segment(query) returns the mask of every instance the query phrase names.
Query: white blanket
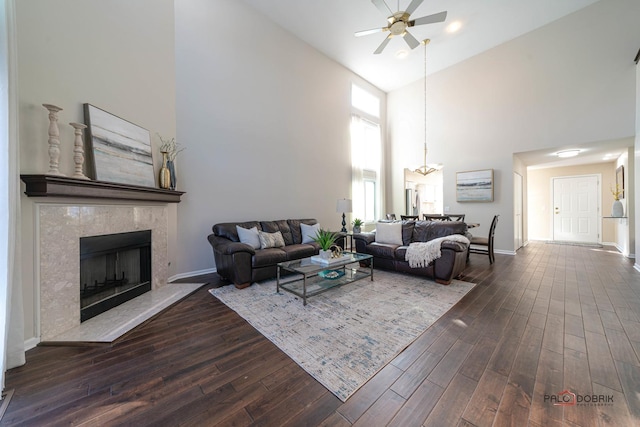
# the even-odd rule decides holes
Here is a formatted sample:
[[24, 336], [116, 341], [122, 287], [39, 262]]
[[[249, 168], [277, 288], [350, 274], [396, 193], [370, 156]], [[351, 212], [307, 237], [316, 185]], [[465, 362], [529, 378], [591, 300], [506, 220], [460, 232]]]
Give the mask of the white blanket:
[[429, 265], [432, 261], [441, 257], [441, 243], [444, 241], [451, 241], [470, 244], [469, 239], [462, 235], [456, 234], [434, 239], [427, 242], [415, 242], [410, 244], [405, 255], [405, 260], [408, 261], [411, 268], [425, 267]]

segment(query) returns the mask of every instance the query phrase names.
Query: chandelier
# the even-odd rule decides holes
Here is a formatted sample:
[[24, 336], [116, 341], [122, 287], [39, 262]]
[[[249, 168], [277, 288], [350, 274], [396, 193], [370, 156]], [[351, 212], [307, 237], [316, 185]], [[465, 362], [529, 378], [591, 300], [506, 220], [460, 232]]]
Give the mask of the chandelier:
[[424, 46], [425, 53], [424, 54], [424, 160], [423, 165], [413, 171], [425, 176], [434, 172], [438, 171], [440, 169], [439, 165], [428, 165], [427, 162], [427, 62], [426, 47], [429, 43], [431, 39], [425, 39], [422, 43]]

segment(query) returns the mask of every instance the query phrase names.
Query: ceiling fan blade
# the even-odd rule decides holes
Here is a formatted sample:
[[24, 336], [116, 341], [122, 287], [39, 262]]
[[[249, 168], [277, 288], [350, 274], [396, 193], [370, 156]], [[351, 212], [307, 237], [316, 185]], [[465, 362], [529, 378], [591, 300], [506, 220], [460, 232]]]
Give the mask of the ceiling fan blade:
[[385, 39], [376, 50], [374, 53], [375, 54], [380, 54], [384, 49], [391, 39], [393, 35], [389, 34], [390, 35], [386, 38]]
[[393, 13], [389, 7], [387, 5], [384, 0], [372, 0], [372, 3], [382, 12], [385, 17], [388, 17], [393, 15]]
[[404, 39], [411, 49], [417, 48], [416, 47], [420, 44], [418, 40], [407, 31], [406, 30], [403, 36]]
[[413, 0], [410, 4], [406, 10], [406, 13], [410, 15], [422, 4], [423, 0]]
[[357, 37], [358, 37], [372, 34], [386, 31], [390, 31], [388, 27], [384, 27], [382, 28], [378, 28], [360, 31], [359, 31], [353, 34]]
[[447, 15], [447, 10], [436, 14], [430, 15], [412, 20], [408, 22], [408, 26], [422, 25], [427, 24], [442, 22], [446, 19]]

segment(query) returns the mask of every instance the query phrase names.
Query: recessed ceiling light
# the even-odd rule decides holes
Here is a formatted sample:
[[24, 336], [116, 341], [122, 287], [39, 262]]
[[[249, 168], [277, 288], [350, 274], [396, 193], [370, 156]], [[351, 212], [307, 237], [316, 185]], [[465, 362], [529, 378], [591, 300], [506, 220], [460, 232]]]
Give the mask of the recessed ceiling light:
[[451, 23], [446, 27], [446, 31], [450, 33], [454, 33], [458, 31], [462, 27], [462, 23], [459, 21], [454, 21]]
[[407, 50], [403, 49], [402, 49], [396, 52], [396, 58], [399, 59], [403, 59], [407, 57], [409, 52]]
[[573, 157], [577, 156], [580, 152], [580, 150], [578, 149], [572, 149], [568, 150], [564, 150], [556, 153], [557, 156], [563, 158]]

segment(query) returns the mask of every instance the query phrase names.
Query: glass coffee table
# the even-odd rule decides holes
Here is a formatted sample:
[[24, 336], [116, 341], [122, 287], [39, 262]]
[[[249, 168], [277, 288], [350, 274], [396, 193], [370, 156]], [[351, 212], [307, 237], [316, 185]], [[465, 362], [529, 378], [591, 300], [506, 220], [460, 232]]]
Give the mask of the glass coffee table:
[[[319, 263], [313, 260], [314, 257], [278, 263], [277, 268], [277, 293], [282, 289], [303, 299], [303, 306], [307, 303], [307, 298], [322, 293], [331, 289], [369, 277], [373, 282], [373, 259], [372, 255], [350, 252], [344, 252], [343, 257], [328, 264]], [[282, 272], [294, 273], [302, 277], [290, 276], [291, 280], [281, 283], [281, 276]]]

